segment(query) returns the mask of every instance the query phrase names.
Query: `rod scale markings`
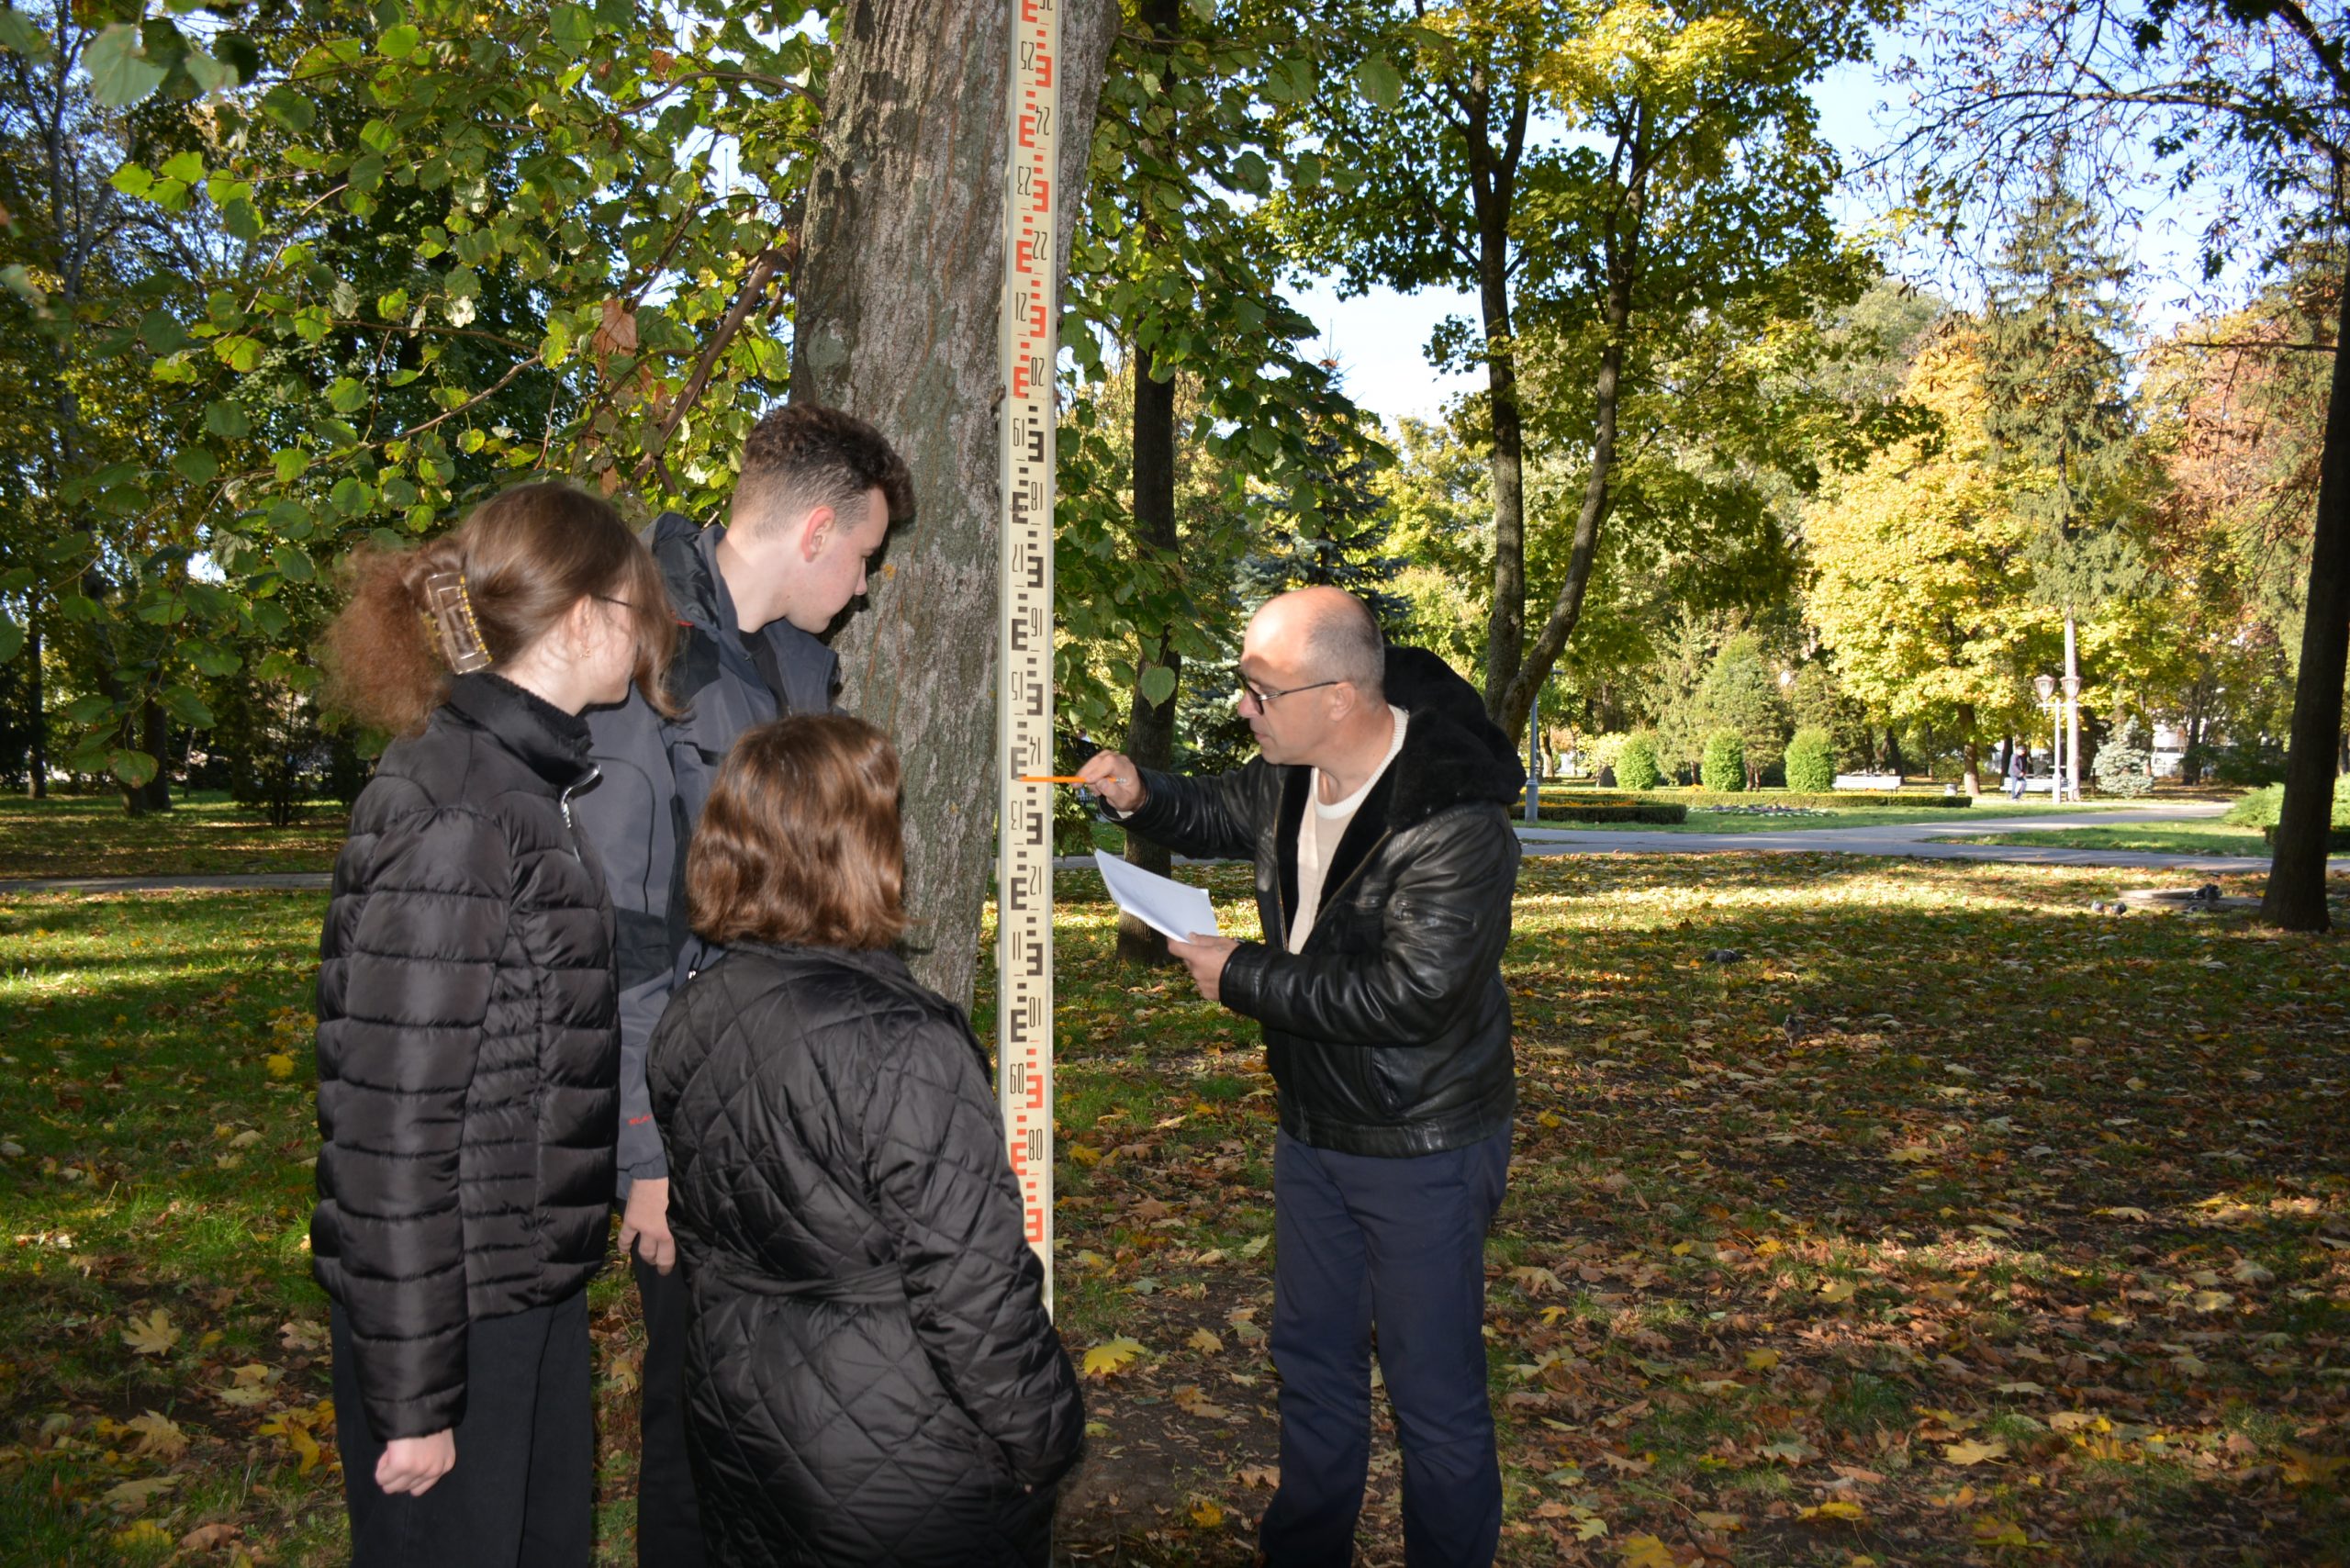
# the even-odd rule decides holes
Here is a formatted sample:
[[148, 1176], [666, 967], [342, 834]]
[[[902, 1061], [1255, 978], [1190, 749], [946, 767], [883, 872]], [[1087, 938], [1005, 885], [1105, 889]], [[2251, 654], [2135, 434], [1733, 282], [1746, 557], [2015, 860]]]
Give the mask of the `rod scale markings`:
[[1011, 13], [1012, 66], [1004, 243], [1001, 444], [999, 778], [999, 1092], [1008, 1149], [1024, 1205], [1024, 1236], [1044, 1264], [1047, 1307], [1053, 1301], [1052, 839], [1054, 785], [1020, 783], [1023, 775], [1051, 775], [1053, 767], [1053, 516], [1058, 308], [1054, 289], [1058, 88], [1056, 81], [1059, 0], [1007, 0]]

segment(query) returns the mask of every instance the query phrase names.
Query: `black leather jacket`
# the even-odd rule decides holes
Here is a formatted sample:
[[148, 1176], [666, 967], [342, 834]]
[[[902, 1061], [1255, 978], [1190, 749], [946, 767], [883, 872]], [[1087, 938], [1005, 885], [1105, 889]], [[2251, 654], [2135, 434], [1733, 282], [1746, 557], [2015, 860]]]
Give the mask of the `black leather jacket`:
[[[1314, 1148], [1387, 1158], [1432, 1153], [1477, 1142], [1509, 1126], [1515, 1103], [1510, 1007], [1500, 974], [1520, 852], [1505, 804], [1522, 791], [1524, 772], [1463, 680], [1417, 649], [1390, 650], [1388, 700], [1411, 713], [1403, 750], [1358, 812], [1328, 869], [1316, 921], [1300, 954], [1266, 943], [1243, 944], [1232, 956], [1220, 981], [1224, 1004], [1262, 1024], [1284, 1131]], [[1262, 929], [1285, 933], [1297, 900], [1296, 839], [1311, 784], [1310, 768], [1268, 765], [1260, 758], [1232, 774], [1194, 779], [1142, 770], [1148, 797], [1124, 825], [1184, 855], [1254, 859]]]

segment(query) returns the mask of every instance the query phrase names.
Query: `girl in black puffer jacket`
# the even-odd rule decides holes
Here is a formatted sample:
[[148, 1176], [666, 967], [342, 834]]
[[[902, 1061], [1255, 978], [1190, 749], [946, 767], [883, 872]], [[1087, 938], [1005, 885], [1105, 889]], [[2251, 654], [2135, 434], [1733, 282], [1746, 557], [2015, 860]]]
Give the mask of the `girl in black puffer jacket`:
[[878, 730], [845, 716], [801, 716], [747, 731], [724, 762], [688, 856], [688, 891], [697, 933], [732, 950], [678, 991], [652, 1036], [648, 1080], [671, 1170], [670, 1215], [694, 1302], [688, 1343], [688, 1442], [707, 1541], [718, 1564], [856, 1568], [1046, 1563], [1055, 1484], [1079, 1456], [1083, 1419], [1073, 1370], [1047, 1316], [983, 1055], [958, 1009], [916, 981], [890, 947], [902, 928], [898, 757]]
[[600, 872], [570, 824], [570, 796], [594, 783], [582, 707], [624, 698], [632, 680], [657, 701], [671, 632], [660, 579], [648, 554], [610, 506], [557, 484], [509, 490], [476, 510], [459, 532], [409, 554], [361, 553], [351, 603], [329, 635], [330, 673], [340, 707], [399, 734], [355, 803], [323, 931], [318, 1005], [319, 1202], [311, 1229], [315, 1274], [331, 1297], [334, 1384], [354, 1560], [360, 1565], [586, 1565], [592, 1552], [592, 1425], [585, 1284], [605, 1253], [618, 1108], [612, 913]]

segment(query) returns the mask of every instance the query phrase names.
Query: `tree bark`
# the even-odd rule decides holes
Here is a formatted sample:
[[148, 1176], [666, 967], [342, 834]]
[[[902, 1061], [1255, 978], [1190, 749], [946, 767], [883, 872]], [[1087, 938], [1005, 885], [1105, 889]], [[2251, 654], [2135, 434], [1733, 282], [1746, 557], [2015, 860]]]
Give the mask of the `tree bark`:
[[[2262, 919], [2281, 929], [2323, 933], [2330, 928], [2326, 882], [2336, 759], [2341, 748], [2345, 665], [2350, 663], [2350, 353], [2335, 353], [2322, 454], [2283, 802], [2274, 840], [2272, 868], [2262, 903]], [[2350, 280], [2344, 283], [2337, 328], [2336, 345], [2350, 345]]]
[[[1180, 545], [1175, 508], [1175, 378], [1156, 379], [1150, 351], [1138, 346], [1134, 353], [1133, 482], [1133, 534], [1138, 552], [1172, 563]], [[1164, 770], [1172, 767], [1178, 690], [1170, 689], [1165, 702], [1152, 703], [1142, 694], [1140, 676], [1157, 664], [1181, 678], [1181, 656], [1170, 633], [1143, 639], [1125, 749], [1136, 765]], [[1165, 936], [1132, 916], [1121, 913], [1115, 950], [1122, 960], [1145, 966], [1172, 963]], [[1171, 852], [1164, 846], [1128, 833], [1125, 856], [1132, 864], [1163, 876], [1171, 870]]]
[[28, 790], [31, 800], [48, 799], [48, 760], [44, 676], [42, 661], [43, 630], [37, 608], [39, 588], [34, 588], [36, 610], [28, 616], [27, 640], [20, 655], [28, 660], [27, 698]]
[[[896, 532], [868, 599], [834, 636], [844, 666], [843, 703], [890, 733], [903, 758], [910, 962], [924, 983], [968, 1004], [995, 851], [999, 498], [996, 402], [1001, 394], [999, 323], [1007, 143], [1010, 8], [999, 0], [851, 0], [837, 17], [842, 39], [828, 86], [822, 140], [811, 174], [796, 306], [791, 397], [841, 407], [871, 420], [895, 442], [914, 476], [918, 518]], [[1113, 0], [1074, 0], [1063, 12], [1057, 276], [1066, 278], [1071, 220], [1081, 198], [1098, 92], [1119, 17]]]
[[1490, 712], [1517, 675], [1523, 652], [1525, 609], [1524, 440], [1510, 297], [1510, 229], [1516, 192], [1515, 178], [1523, 152], [1529, 104], [1521, 91], [1505, 109], [1501, 144], [1496, 150], [1492, 76], [1480, 71], [1463, 100], [1462, 140], [1470, 162], [1481, 315], [1483, 328], [1493, 443], [1490, 465], [1495, 536], [1492, 603], [1489, 617], [1485, 699]]
[[1962, 789], [1970, 798], [1979, 797], [1981, 790], [1980, 744], [1976, 734], [1976, 714], [1972, 703], [1961, 706], [1961, 721], [1964, 728]]

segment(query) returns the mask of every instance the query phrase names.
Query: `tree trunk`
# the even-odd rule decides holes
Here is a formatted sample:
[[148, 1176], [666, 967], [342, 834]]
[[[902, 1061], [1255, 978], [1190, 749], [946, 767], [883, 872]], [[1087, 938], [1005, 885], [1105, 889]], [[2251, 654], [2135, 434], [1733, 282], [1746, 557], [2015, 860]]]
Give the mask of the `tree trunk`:
[[1495, 536], [1493, 598], [1488, 630], [1486, 699], [1489, 710], [1494, 709], [1519, 672], [1523, 648], [1525, 614], [1525, 524], [1523, 489], [1523, 435], [1509, 302], [1505, 209], [1490, 226], [1481, 218], [1480, 258], [1482, 311], [1485, 329], [1493, 443], [1490, 465]]
[[2345, 663], [2350, 663], [2350, 281], [2342, 295], [2322, 465], [2283, 801], [2274, 840], [2272, 868], [2261, 908], [2264, 921], [2286, 930], [2322, 932], [2330, 928], [2326, 879], [2336, 758], [2341, 750]]
[[1964, 728], [1962, 788], [1969, 798], [1978, 797], [1981, 792], [1980, 743], [1975, 733], [1975, 714], [1972, 704], [1961, 708], [1961, 719]]
[[45, 688], [42, 657], [43, 633], [37, 606], [28, 619], [28, 637], [20, 655], [28, 661], [28, 697], [27, 700], [28, 793], [33, 800], [47, 800], [49, 766], [45, 709]]
[[[1175, 378], [1156, 379], [1149, 350], [1138, 347], [1134, 353], [1133, 487], [1134, 536], [1138, 554], [1172, 563], [1180, 545], [1175, 508]], [[1164, 702], [1149, 702], [1139, 687], [1140, 677], [1156, 664], [1181, 680], [1181, 655], [1170, 633], [1143, 641], [1125, 750], [1138, 766], [1167, 770], [1173, 761], [1178, 689], [1170, 689]], [[1122, 960], [1146, 966], [1172, 963], [1165, 936], [1131, 916], [1121, 913], [1115, 950]], [[1129, 833], [1125, 856], [1133, 864], [1164, 877], [1171, 870], [1171, 853], [1163, 846]]]
[[2076, 621], [2073, 609], [2067, 605], [2065, 617], [2065, 631], [2066, 751], [2068, 798], [2076, 802], [2082, 800], [2081, 745]]
[[[913, 474], [919, 516], [894, 538], [868, 599], [834, 637], [845, 676], [842, 701], [891, 734], [903, 759], [910, 960], [923, 982], [968, 1004], [995, 851], [999, 501], [996, 402], [1001, 395], [999, 307], [1002, 273], [1011, 12], [1002, 0], [850, 0], [834, 17], [842, 39], [829, 83], [821, 145], [811, 172], [796, 300], [791, 396], [845, 409], [871, 420], [896, 443]], [[1080, 204], [1097, 97], [1119, 14], [1112, 0], [1080, 0], [1064, 10], [1058, 73], [1061, 99], [1056, 274], [1065, 279], [1073, 215]]]
[[143, 699], [140, 749], [155, 759], [156, 770], [152, 777], [135, 791], [140, 799], [138, 810], [143, 812], [167, 812], [173, 808], [170, 790], [168, 748], [170, 744], [168, 717], [159, 701], [151, 694]]

